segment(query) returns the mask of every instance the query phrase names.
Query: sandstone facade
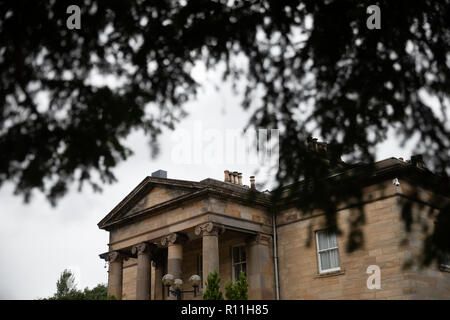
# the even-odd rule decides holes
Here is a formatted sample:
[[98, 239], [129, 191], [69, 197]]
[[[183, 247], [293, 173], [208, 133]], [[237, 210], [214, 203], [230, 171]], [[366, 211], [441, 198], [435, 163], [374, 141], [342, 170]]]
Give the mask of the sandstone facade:
[[[425, 238], [433, 229], [433, 217], [443, 203], [447, 203], [449, 198], [419, 185], [407, 176], [398, 175], [394, 169], [409, 166], [398, 159], [388, 159], [377, 164], [385, 172], [389, 169], [392, 174], [374, 183], [364, 186], [361, 202], [365, 222], [361, 227], [364, 245], [355, 251], [347, 251], [351, 222], [360, 213], [354, 205], [342, 204], [336, 214], [339, 267], [331, 272], [321, 272], [319, 266], [317, 232], [335, 227], [327, 224], [324, 213], [317, 210], [307, 214], [289, 204], [274, 208], [269, 195], [241, 185], [241, 178], [234, 183], [208, 179], [198, 182], [148, 177], [99, 223], [99, 227], [110, 232], [109, 251], [101, 256], [109, 262], [109, 293], [123, 299], [171, 299], [161, 281], [162, 275], [170, 273], [183, 280], [183, 290], [191, 290], [188, 280], [191, 275], [199, 274], [204, 282], [208, 273], [219, 268], [223, 292], [226, 282], [232, 280], [237, 268], [244, 268], [249, 280], [249, 299], [275, 299], [277, 295], [277, 276], [279, 299], [450, 299], [450, 274], [436, 263], [422, 268], [420, 262]], [[368, 289], [368, 266], [378, 266], [381, 273], [381, 289]], [[406, 203], [410, 209], [411, 229], [407, 232], [404, 209]], [[201, 299], [202, 287], [198, 295], [185, 293], [183, 299]], [[274, 259], [274, 220], [275, 224], [278, 259]], [[138, 250], [144, 243], [146, 249]], [[237, 251], [241, 256], [235, 257]]]

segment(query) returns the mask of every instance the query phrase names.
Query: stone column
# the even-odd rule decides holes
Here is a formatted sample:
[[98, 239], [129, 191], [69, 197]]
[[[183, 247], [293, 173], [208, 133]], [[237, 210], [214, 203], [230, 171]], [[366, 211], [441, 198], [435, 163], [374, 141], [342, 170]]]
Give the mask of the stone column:
[[[173, 233], [165, 237], [161, 240], [161, 244], [168, 247], [167, 266], [167, 273], [173, 275], [175, 279], [182, 279], [182, 271], [183, 249], [183, 243], [188, 239], [185, 235], [177, 233]], [[177, 298], [171, 294], [168, 298], [170, 300], [174, 300]]]
[[155, 274], [154, 293], [154, 299], [157, 300], [163, 300], [163, 288], [162, 281], [163, 273], [162, 262], [157, 260], [153, 261], [153, 265], [155, 269]]
[[153, 250], [153, 245], [144, 242], [133, 247], [132, 252], [134, 255], [137, 254], [137, 263], [136, 290], [136, 300], [150, 300], [151, 286], [151, 257]]
[[224, 231], [224, 227], [220, 225], [217, 225], [211, 222], [209, 222], [204, 224], [200, 225], [195, 228], [195, 234], [200, 236], [202, 236], [202, 261], [203, 275], [202, 275], [204, 287], [206, 287], [207, 276], [215, 270], [219, 273], [219, 252], [218, 235]]
[[152, 286], [153, 292], [153, 297], [151, 297], [155, 300], [164, 300], [164, 293], [163, 289], [162, 278], [164, 275], [164, 263], [165, 257], [164, 253], [161, 249], [157, 249], [152, 257], [152, 265], [154, 269], [154, 282]]
[[123, 268], [123, 260], [124, 256], [117, 251], [113, 251], [101, 256], [104, 259], [109, 262], [108, 281], [108, 296], [117, 299], [122, 299], [122, 290]]
[[247, 277], [249, 284], [249, 299], [255, 299], [259, 300], [264, 299], [274, 299], [275, 293], [273, 262], [271, 252], [271, 235], [259, 234], [251, 238], [247, 243], [248, 247], [247, 270]]

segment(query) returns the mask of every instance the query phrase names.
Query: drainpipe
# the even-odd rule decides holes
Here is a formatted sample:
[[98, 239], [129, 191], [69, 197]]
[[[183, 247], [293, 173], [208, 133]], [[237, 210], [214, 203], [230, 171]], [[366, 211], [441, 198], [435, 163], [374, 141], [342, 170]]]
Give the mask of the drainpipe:
[[276, 217], [276, 211], [277, 210], [273, 209], [272, 221], [273, 227], [273, 251], [275, 279], [276, 296], [276, 300], [280, 300], [279, 275], [278, 270], [278, 257], [277, 242], [277, 238]]

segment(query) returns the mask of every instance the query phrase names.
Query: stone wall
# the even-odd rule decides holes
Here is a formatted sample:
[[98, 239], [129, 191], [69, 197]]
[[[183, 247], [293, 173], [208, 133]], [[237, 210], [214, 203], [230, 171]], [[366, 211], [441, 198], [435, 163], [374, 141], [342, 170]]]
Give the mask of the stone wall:
[[[337, 223], [342, 232], [338, 237], [341, 271], [333, 274], [319, 274], [315, 232], [326, 227], [324, 215], [316, 211], [310, 216], [304, 216], [295, 208], [286, 209], [279, 214], [278, 218], [279, 278], [280, 276], [281, 299], [388, 299], [443, 298], [450, 299], [450, 273], [439, 271], [435, 264], [420, 270], [417, 265], [409, 266], [411, 260], [418, 261], [423, 243], [424, 235], [420, 233], [421, 228], [415, 218], [413, 223], [415, 232], [410, 233], [406, 232], [402, 211], [404, 195], [402, 189], [394, 186], [388, 180], [386, 183], [372, 186], [365, 189], [365, 197], [368, 201], [364, 206], [365, 222], [362, 227], [363, 247], [353, 252], [347, 252], [350, 220], [359, 214], [355, 209], [343, 208], [338, 212]], [[378, 265], [381, 270], [381, 289], [368, 289], [366, 284], [369, 276], [366, 272], [368, 265]], [[414, 204], [416, 215], [421, 215], [425, 220], [429, 211], [428, 206]], [[401, 180], [401, 186], [407, 190], [407, 183]], [[428, 217], [428, 224], [432, 220]]]
[[[438, 210], [417, 201], [410, 201], [407, 199], [400, 199], [400, 208], [408, 204], [411, 204], [411, 230], [405, 236], [404, 242], [410, 249], [410, 253], [406, 262], [409, 267], [404, 270], [404, 277], [409, 280], [410, 284], [409, 288], [405, 291], [410, 299], [450, 299], [450, 273], [440, 270], [438, 262], [435, 260], [428, 266], [423, 266], [424, 245], [426, 237], [430, 235], [433, 231], [434, 225], [434, 217], [438, 214]], [[419, 197], [423, 198], [428, 195], [423, 194]]]

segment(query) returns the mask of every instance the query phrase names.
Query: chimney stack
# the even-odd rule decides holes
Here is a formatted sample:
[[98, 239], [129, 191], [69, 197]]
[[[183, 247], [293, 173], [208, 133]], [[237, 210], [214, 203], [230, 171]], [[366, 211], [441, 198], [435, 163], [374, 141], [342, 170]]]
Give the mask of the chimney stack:
[[152, 177], [163, 178], [167, 179], [167, 171], [162, 170], [158, 170], [154, 172], [151, 175]]
[[240, 172], [234, 171], [224, 170], [224, 182], [227, 182], [238, 185], [243, 186], [243, 185], [242, 178], [243, 180], [242, 173]]
[[250, 185], [251, 189], [256, 189], [255, 184], [255, 176], [250, 176]]
[[412, 165], [417, 167], [418, 168], [424, 169], [425, 167], [424, 161], [423, 160], [423, 156], [421, 155], [414, 155], [412, 156], [410, 161]]

